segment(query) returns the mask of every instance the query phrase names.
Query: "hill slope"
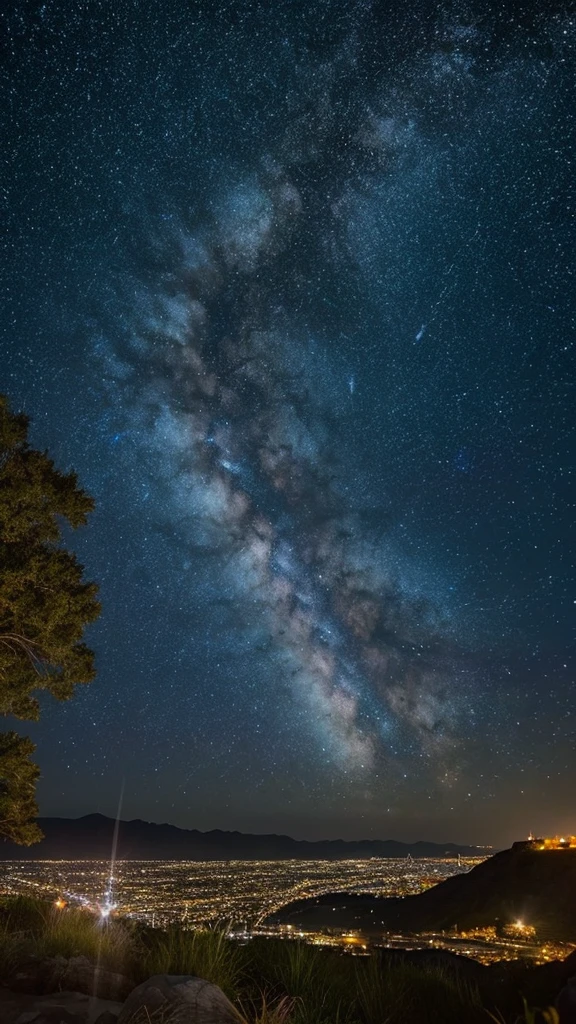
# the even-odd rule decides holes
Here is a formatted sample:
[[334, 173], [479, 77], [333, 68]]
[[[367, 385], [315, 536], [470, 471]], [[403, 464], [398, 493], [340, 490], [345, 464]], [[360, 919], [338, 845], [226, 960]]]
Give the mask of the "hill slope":
[[519, 920], [536, 927], [540, 936], [576, 940], [576, 850], [538, 851], [523, 843], [516, 843], [511, 849], [497, 854], [478, 865], [468, 873], [456, 875], [421, 894], [400, 899], [382, 899], [344, 894], [334, 894], [289, 905], [274, 920], [291, 921], [307, 928], [331, 926], [360, 928], [371, 931], [400, 929], [406, 931], [437, 930], [510, 923]]

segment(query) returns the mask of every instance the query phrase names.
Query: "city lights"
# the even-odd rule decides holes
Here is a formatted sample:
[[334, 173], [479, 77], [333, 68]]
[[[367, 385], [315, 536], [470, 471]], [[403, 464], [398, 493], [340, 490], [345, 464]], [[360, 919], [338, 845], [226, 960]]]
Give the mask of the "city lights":
[[468, 870], [483, 858], [431, 860], [379, 859], [332, 861], [236, 861], [197, 862], [169, 861], [117, 861], [112, 878], [109, 861], [13, 861], [0, 864], [0, 891], [6, 895], [26, 894], [50, 900], [61, 913], [72, 907], [95, 915], [104, 927], [115, 917], [127, 917], [158, 929], [174, 924], [191, 929], [223, 924], [230, 938], [243, 943], [260, 936], [335, 948], [350, 955], [366, 956], [373, 947], [412, 949], [437, 948], [469, 956], [486, 963], [521, 957], [540, 962], [563, 958], [575, 947], [557, 943], [539, 944], [533, 923], [520, 916], [497, 928], [493, 925], [418, 934], [364, 932], [348, 927], [323, 926], [309, 931], [299, 923], [278, 923], [272, 916], [289, 903], [332, 893], [354, 893], [385, 897], [415, 895], [455, 874]]
[[0, 884], [6, 893], [26, 893], [52, 899], [63, 907], [67, 904], [90, 909], [105, 920], [115, 913], [127, 915], [160, 928], [175, 921], [191, 927], [222, 922], [257, 927], [270, 915], [296, 900], [337, 892], [363, 893], [380, 896], [413, 895], [477, 863], [474, 858], [459, 865], [455, 859], [410, 861], [390, 859], [329, 861], [220, 861], [216, 862], [132, 861], [116, 862], [112, 878], [108, 861], [35, 861], [4, 862], [0, 868]]

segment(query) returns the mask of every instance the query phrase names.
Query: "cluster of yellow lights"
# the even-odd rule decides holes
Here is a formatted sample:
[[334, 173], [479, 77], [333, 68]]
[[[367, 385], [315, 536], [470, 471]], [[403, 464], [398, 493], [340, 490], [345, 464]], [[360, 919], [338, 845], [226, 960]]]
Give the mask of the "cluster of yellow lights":
[[537, 838], [531, 837], [531, 841], [541, 850], [568, 849], [576, 848], [576, 836], [572, 835], [568, 835], [566, 836], [558, 836], [542, 838]]

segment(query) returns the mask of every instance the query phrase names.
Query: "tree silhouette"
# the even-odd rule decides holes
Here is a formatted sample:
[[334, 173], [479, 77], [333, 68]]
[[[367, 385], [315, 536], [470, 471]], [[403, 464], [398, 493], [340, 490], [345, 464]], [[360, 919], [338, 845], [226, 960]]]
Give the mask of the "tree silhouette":
[[[62, 546], [62, 525], [67, 522], [73, 529], [85, 523], [94, 506], [93, 499], [79, 488], [75, 474], [59, 472], [47, 454], [33, 449], [28, 444], [28, 417], [12, 413], [7, 398], [0, 395], [0, 714], [37, 721], [41, 709], [34, 692], [45, 690], [61, 701], [71, 697], [76, 684], [90, 682], [95, 675], [93, 652], [81, 641], [85, 626], [97, 618], [100, 608], [96, 598], [97, 586], [83, 581], [83, 569], [76, 557]], [[0, 836], [28, 846], [42, 837], [33, 819], [37, 811], [34, 793], [39, 770], [30, 760], [34, 747], [30, 740], [12, 732], [0, 734]]]

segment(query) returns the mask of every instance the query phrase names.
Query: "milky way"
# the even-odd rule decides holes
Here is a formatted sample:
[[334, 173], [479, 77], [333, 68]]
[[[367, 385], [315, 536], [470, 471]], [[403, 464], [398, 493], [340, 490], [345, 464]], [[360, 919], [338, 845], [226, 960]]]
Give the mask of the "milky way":
[[[6, 389], [35, 417], [34, 438], [77, 469], [99, 505], [90, 534], [78, 542], [90, 574], [102, 582], [104, 614], [92, 637], [101, 665], [100, 682], [66, 709], [47, 709], [47, 730], [36, 737], [49, 766], [53, 750], [111, 801], [119, 777], [128, 774], [127, 799], [136, 812], [201, 825], [244, 825], [238, 801], [247, 800], [247, 825], [342, 832], [345, 811], [358, 828], [378, 833], [420, 818], [431, 836], [459, 813], [476, 839], [476, 809], [485, 825], [527, 791], [536, 794], [546, 760], [546, 736], [553, 721], [560, 743], [552, 779], [565, 771], [571, 742], [563, 722], [573, 684], [568, 642], [572, 599], [565, 552], [570, 409], [566, 382], [574, 328], [569, 275], [570, 80], [576, 24], [561, 11], [526, 11], [517, 24], [501, 10], [391, 10], [326, 2], [308, 8], [200, 7], [194, 18], [170, 4], [163, 24], [127, 5], [87, 22], [54, 4], [10, 24], [15, 54], [30, 41], [18, 88], [29, 97], [49, 44], [57, 113], [43, 112], [41, 98], [29, 101], [41, 135], [53, 217], [37, 212], [41, 241], [16, 232], [34, 274], [46, 274], [39, 311], [20, 314], [19, 365]], [[45, 789], [48, 808], [73, 808], [54, 762]], [[54, 152], [65, 164], [59, 186], [48, 163]], [[133, 731], [131, 758], [125, 758], [126, 730]]]
[[[338, 764], [371, 770], [379, 757], [387, 759], [401, 741], [398, 727], [406, 725], [427, 752], [444, 748], [454, 721], [453, 642], [441, 611], [423, 594], [415, 596], [403, 582], [397, 556], [387, 549], [385, 524], [364, 525], [358, 499], [346, 492], [346, 466], [336, 457], [342, 418], [348, 428], [354, 416], [344, 383], [325, 387], [331, 370], [313, 367], [314, 342], [295, 327], [266, 284], [276, 255], [298, 229], [302, 203], [294, 185], [282, 180], [267, 193], [253, 185], [238, 189], [212, 239], [200, 250], [194, 239], [179, 235], [182, 262], [140, 318], [126, 353], [112, 364], [131, 418], [129, 422], [155, 451], [168, 491], [167, 516], [177, 515], [184, 543], [191, 540], [196, 559], [218, 556], [223, 594], [238, 622], [262, 632], [269, 639], [271, 670], [290, 680], [297, 699], [309, 708], [319, 742], [328, 746]], [[220, 326], [221, 304], [229, 306], [225, 330]], [[272, 266], [259, 268], [272, 256]]]

